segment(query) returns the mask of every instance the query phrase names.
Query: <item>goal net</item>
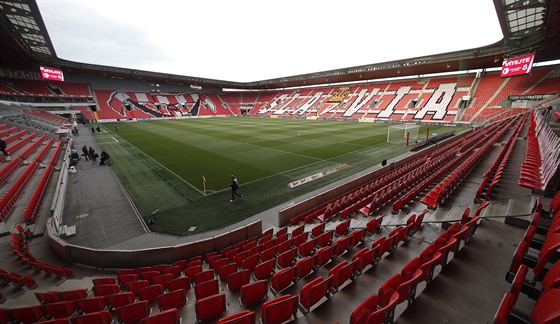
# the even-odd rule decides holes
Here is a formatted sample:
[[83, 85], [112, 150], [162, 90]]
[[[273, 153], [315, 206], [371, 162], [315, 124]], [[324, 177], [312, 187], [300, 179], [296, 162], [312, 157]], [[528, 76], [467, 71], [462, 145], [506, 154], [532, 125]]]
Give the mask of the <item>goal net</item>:
[[413, 142], [418, 136], [420, 125], [410, 124], [400, 124], [394, 125], [388, 127], [387, 143], [405, 143], [407, 138], [407, 132], [409, 135], [409, 142]]

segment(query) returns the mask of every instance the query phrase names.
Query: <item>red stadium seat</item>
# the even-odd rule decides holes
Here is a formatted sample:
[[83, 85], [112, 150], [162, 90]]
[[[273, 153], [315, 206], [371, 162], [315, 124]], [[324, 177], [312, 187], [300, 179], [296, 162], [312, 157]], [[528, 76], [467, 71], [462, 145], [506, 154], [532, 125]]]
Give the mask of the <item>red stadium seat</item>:
[[154, 314], [144, 318], [139, 321], [140, 324], [177, 324], [181, 323], [181, 319], [179, 315], [178, 310], [174, 308], [166, 310]]
[[147, 302], [152, 302], [156, 300], [162, 293], [163, 295], [163, 287], [158, 284], [154, 284], [156, 285], [151, 285], [144, 288], [139, 289], [136, 293], [137, 296], [140, 301], [145, 300], [149, 301]]
[[44, 314], [50, 318], [64, 318], [72, 316], [76, 311], [73, 301], [63, 301], [59, 302], [46, 304], [41, 305], [41, 308]]
[[135, 301], [135, 297], [133, 293], [131, 292], [122, 292], [124, 293], [119, 293], [107, 295], [103, 297], [106, 305], [111, 308], [119, 308], [119, 307], [133, 303]]
[[244, 285], [250, 282], [250, 271], [248, 270], [240, 270], [242, 271], [235, 272], [230, 274], [227, 279], [227, 286], [230, 291], [234, 291], [238, 290]]
[[174, 309], [179, 309], [187, 304], [187, 298], [186, 291], [182, 289], [178, 289], [164, 294], [159, 295], [157, 298], [160, 311], [171, 309], [176, 308]]
[[100, 297], [93, 297], [76, 300], [74, 302], [75, 307], [77, 312], [81, 314], [86, 313], [92, 313], [101, 311], [106, 308], [105, 297], [98, 296]]
[[115, 309], [116, 316], [120, 323], [126, 324], [130, 323], [130, 324], [139, 322], [142, 319], [150, 315], [150, 307], [148, 301], [144, 300], [145, 301], [141, 301], [126, 305], [120, 307]]
[[332, 278], [323, 279], [322, 277], [318, 277], [305, 285], [301, 288], [300, 293], [300, 297], [299, 301], [300, 309], [306, 316], [319, 301], [324, 298], [330, 298], [330, 293], [332, 285]]
[[112, 324], [113, 320], [110, 312], [106, 310], [102, 311], [89, 313], [77, 316], [70, 317], [69, 319], [72, 324]]
[[287, 321], [291, 318], [297, 318], [298, 302], [298, 295], [284, 295], [268, 301], [262, 304], [261, 309], [261, 320], [263, 324], [279, 324], [283, 323]]
[[195, 296], [197, 300], [213, 295], [218, 294], [219, 292], [219, 284], [218, 279], [213, 279], [197, 284], [195, 284], [194, 288]]
[[167, 286], [169, 291], [173, 291], [178, 289], [182, 289], [186, 291], [189, 291], [191, 287], [190, 279], [187, 277], [180, 277], [169, 281]]
[[256, 314], [254, 311], [249, 310], [245, 310], [238, 313], [219, 319], [216, 323], [219, 324], [255, 324]]
[[268, 285], [268, 280], [260, 280], [255, 282], [249, 283], [241, 287], [240, 292], [240, 301], [242, 306], [248, 308], [246, 307], [252, 306], [260, 302], [267, 297]]
[[216, 294], [200, 299], [195, 302], [195, 312], [197, 321], [201, 322], [215, 319], [221, 315], [226, 312], [227, 308], [226, 303], [226, 299], [225, 294]]
[[285, 289], [289, 287], [295, 282], [296, 278], [296, 267], [289, 267], [279, 271], [272, 275], [271, 280], [271, 290], [275, 295], [279, 293]]
[[374, 294], [368, 297], [355, 308], [351, 314], [349, 324], [366, 324], [369, 314], [377, 310], [378, 300], [378, 295]]

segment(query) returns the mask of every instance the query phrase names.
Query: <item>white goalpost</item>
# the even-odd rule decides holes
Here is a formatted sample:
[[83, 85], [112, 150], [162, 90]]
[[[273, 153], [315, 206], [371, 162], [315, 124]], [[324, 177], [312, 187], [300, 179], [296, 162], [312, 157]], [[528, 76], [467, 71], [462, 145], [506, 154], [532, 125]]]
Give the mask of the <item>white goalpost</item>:
[[417, 139], [419, 131], [420, 125], [412, 124], [399, 124], [397, 125], [392, 125], [388, 127], [387, 142], [390, 143], [406, 143], [407, 137], [407, 133], [409, 141], [413, 141], [413, 140]]

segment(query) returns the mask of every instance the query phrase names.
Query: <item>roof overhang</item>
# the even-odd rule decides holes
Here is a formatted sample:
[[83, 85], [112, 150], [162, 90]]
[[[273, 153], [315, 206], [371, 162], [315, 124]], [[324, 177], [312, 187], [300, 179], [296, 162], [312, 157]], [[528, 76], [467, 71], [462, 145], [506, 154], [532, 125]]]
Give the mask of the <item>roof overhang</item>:
[[[24, 52], [37, 64], [47, 64], [73, 73], [151, 81], [162, 83], [167, 82], [179, 84], [244, 89], [273, 89], [289, 87], [295, 87], [406, 76], [420, 75], [432, 73], [482, 69], [501, 66], [502, 61], [506, 57], [533, 52], [537, 54], [535, 60], [540, 62], [560, 59], [560, 38], [559, 34], [560, 24], [560, 0], [493, 0], [504, 37], [501, 41], [488, 46], [461, 51], [346, 68], [245, 83], [169, 74], [158, 73], [124, 68], [88, 64], [59, 59], [56, 54], [37, 5], [34, 0], [0, 0], [0, 25], [12, 38], [14, 43]], [[3, 61], [10, 61], [10, 55], [2, 52]], [[11, 59], [16, 65], [20, 54], [15, 54]]]

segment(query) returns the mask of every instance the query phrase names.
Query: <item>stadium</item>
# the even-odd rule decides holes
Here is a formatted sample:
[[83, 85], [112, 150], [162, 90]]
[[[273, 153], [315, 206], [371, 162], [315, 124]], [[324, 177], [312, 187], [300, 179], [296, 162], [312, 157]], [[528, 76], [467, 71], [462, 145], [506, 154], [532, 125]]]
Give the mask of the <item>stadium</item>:
[[[24, 0], [0, 1], [0, 139], [7, 145], [0, 156], [0, 323], [516, 323], [560, 323], [560, 266], [559, 259], [560, 237], [560, 0], [492, 0], [503, 39], [481, 47], [241, 82], [69, 60], [57, 55], [40, 1]], [[237, 197], [231, 187], [234, 176], [240, 182]]]

